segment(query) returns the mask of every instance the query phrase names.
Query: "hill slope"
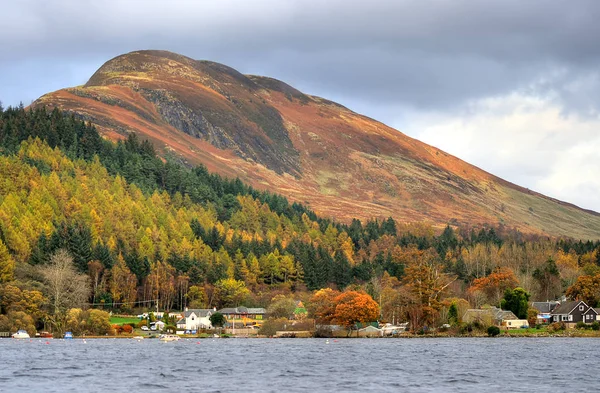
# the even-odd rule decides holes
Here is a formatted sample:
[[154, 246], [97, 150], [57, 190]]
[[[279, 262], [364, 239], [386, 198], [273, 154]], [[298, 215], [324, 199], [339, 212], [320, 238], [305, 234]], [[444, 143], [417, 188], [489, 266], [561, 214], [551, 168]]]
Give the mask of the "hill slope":
[[95, 124], [104, 136], [118, 140], [133, 131], [151, 140], [163, 155], [178, 158], [190, 164], [203, 163], [211, 170], [227, 176], [236, 176], [260, 189], [270, 189], [307, 204], [318, 213], [346, 221], [354, 217], [361, 218], [391, 216], [401, 221], [427, 220], [437, 224], [454, 223], [473, 224], [486, 223], [513, 226], [525, 231], [590, 239], [600, 238], [600, 215], [542, 195], [503, 180], [444, 152], [330, 101], [305, 94], [282, 82], [270, 78], [244, 75], [224, 65], [189, 58], [165, 51], [137, 51], [114, 58], [103, 65], [84, 86], [60, 90], [41, 97], [34, 105], [57, 106]]

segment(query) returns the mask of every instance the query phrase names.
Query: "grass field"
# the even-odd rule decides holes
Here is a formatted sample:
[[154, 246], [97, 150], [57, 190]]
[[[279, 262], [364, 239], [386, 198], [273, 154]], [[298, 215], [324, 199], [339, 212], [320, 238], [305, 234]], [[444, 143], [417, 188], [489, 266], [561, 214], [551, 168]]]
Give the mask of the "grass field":
[[110, 323], [119, 325], [128, 324], [136, 325], [140, 320], [139, 318], [135, 317], [110, 316]]
[[542, 334], [546, 334], [548, 333], [547, 328], [548, 327], [544, 326], [539, 329], [534, 328], [520, 329], [503, 330], [502, 332], [503, 334], [507, 334], [512, 336], [519, 335], [523, 335]]

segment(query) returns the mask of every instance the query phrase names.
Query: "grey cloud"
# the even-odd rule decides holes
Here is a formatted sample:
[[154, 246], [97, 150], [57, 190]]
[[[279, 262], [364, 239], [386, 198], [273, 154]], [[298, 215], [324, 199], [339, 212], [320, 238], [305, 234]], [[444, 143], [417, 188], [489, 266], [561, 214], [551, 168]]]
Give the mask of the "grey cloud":
[[10, 4], [5, 17], [8, 27], [0, 42], [4, 50], [0, 56], [0, 62], [36, 61], [40, 64], [63, 64], [101, 55], [107, 58], [132, 50], [153, 48], [172, 50], [195, 58], [221, 61], [244, 72], [261, 73], [285, 80], [312, 93], [340, 97], [360, 97], [369, 102], [394, 102], [419, 108], [453, 108], [467, 101], [524, 88], [559, 69], [577, 69], [577, 75], [551, 88], [559, 96], [570, 102], [585, 99], [562, 89], [576, 78], [594, 74], [600, 64], [600, 48], [595, 40], [600, 34], [600, 3], [593, 0], [582, 0], [569, 5], [556, 1], [410, 1], [376, 0], [372, 1], [308, 0], [246, 2], [233, 0], [164, 2], [160, 1], [63, 1], [45, 2], [32, 0]]

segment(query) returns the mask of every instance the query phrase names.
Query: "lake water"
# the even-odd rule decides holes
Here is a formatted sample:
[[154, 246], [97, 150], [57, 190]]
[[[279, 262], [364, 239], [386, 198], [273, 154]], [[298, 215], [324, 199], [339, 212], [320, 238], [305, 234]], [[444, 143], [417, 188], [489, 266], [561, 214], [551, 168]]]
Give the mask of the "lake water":
[[599, 391], [598, 370], [600, 366], [600, 355], [596, 349], [600, 344], [600, 339], [576, 338], [457, 338], [447, 339], [426, 338], [420, 339], [306, 339], [193, 339], [166, 343], [155, 340], [106, 339], [84, 340], [29, 340], [0, 339], [0, 392], [141, 392], [148, 391], [209, 392], [310, 392], [314, 391], [435, 392], [496, 392]]

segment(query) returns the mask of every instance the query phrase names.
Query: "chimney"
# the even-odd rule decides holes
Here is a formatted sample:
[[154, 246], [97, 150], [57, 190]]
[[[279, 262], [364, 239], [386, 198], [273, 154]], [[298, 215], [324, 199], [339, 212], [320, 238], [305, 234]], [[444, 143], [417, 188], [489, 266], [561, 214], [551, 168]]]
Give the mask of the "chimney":
[[187, 312], [188, 311], [188, 307], [185, 307], [185, 310], [183, 311]]
[[217, 311], [216, 307], [213, 307], [213, 311], [217, 312], [215, 311]]

